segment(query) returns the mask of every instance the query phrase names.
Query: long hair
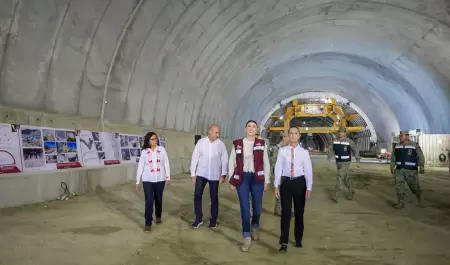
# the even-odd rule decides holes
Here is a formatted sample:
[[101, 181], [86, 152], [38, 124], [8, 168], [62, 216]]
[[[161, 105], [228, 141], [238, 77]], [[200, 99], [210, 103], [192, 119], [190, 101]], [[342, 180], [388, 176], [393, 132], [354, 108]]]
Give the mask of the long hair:
[[[144, 142], [142, 150], [144, 150], [150, 148], [149, 142], [151, 137], [155, 135], [156, 136], [158, 135], [154, 132], [149, 132], [145, 135], [144, 140]], [[157, 146], [161, 145], [160, 144], [159, 141], [159, 137], [157, 140]]]

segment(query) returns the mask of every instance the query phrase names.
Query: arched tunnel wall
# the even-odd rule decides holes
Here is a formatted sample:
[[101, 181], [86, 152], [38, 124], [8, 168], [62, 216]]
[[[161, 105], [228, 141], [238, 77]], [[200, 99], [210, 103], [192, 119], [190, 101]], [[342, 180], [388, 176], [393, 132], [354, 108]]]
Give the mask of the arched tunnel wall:
[[[75, 1], [71, 0], [48, 0], [42, 1], [0, 0], [0, 99], [2, 122], [43, 123], [68, 128], [94, 128], [140, 132], [158, 130], [168, 134], [167, 141], [173, 159], [189, 160], [194, 134], [205, 134], [210, 123], [221, 124], [223, 138], [230, 139], [242, 136], [245, 122], [249, 119], [260, 120], [278, 101], [306, 91], [328, 91], [344, 96], [362, 108], [372, 121], [381, 141], [388, 146], [392, 133], [402, 129], [417, 129], [431, 133], [448, 133], [450, 129], [450, 111], [448, 83], [450, 64], [448, 3], [444, 0], [414, 1], [397, 0], [387, 1], [306, 0], [302, 2], [290, 0], [171, 0], [138, 0], [134, 1], [108, 0]], [[39, 191], [29, 187], [30, 202], [42, 197], [52, 179], [41, 174]], [[19, 177], [1, 176], [2, 190], [16, 188]], [[68, 170], [66, 176], [86, 174]], [[19, 182], [23, 184], [29, 176], [24, 176]], [[125, 175], [130, 175], [134, 169], [130, 167]]]

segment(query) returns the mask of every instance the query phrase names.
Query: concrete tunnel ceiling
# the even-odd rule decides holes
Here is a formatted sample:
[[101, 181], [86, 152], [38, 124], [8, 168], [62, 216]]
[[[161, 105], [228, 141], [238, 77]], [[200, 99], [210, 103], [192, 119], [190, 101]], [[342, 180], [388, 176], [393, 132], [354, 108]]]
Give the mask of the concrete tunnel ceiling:
[[343, 96], [361, 108], [373, 123], [379, 140], [388, 140], [393, 132], [401, 129], [418, 128], [431, 133], [450, 133], [449, 79], [450, 73], [450, 24], [449, 7], [445, 0], [414, 1], [402, 0], [380, 1], [335, 1], [313, 0], [298, 1], [252, 0], [191, 1], [173, 0], [143, 0], [139, 1], [105, 0], [74, 1], [66, 0], [44, 0], [38, 1], [0, 0], [0, 96], [1, 105], [68, 115], [86, 116], [115, 123], [121, 123], [191, 132], [205, 133], [210, 123], [219, 123], [223, 129], [223, 136], [231, 138], [242, 136], [245, 121], [249, 119], [262, 120], [272, 107], [282, 100], [304, 92], [323, 91]]

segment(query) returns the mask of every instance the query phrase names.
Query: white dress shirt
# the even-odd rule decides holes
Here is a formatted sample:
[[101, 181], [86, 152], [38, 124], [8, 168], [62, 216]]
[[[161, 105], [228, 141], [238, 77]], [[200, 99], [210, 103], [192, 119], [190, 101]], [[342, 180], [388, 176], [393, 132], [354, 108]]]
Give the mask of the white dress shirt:
[[[243, 156], [244, 158], [243, 165], [244, 163], [243, 172], [255, 172], [254, 165], [254, 157], [253, 153], [254, 141], [250, 141], [245, 138], [243, 140]], [[270, 161], [268, 155], [267, 145], [265, 142], [263, 158], [264, 162], [264, 169], [265, 183], [268, 184], [270, 183]], [[228, 168], [229, 180], [234, 173], [236, 165], [236, 154], [234, 146], [231, 151], [228, 166]]]
[[207, 136], [198, 141], [194, 149], [192, 156], [191, 164], [190, 168], [191, 176], [200, 176], [212, 181], [217, 181], [222, 176], [226, 176], [227, 172], [227, 168], [228, 156], [226, 147], [224, 143], [219, 139], [212, 142], [210, 140]]
[[157, 146], [154, 151], [149, 148], [142, 151], [139, 161], [138, 166], [136, 178], [136, 184], [140, 183], [141, 177], [143, 182], [158, 182], [168, 180], [170, 180], [170, 171], [169, 160], [165, 148], [161, 146]]
[[299, 145], [294, 148], [289, 145], [280, 148], [278, 154], [274, 172], [275, 178], [274, 183], [274, 187], [277, 188], [280, 184], [281, 178], [282, 176], [291, 177], [291, 149], [294, 149], [294, 177], [298, 177], [304, 175], [305, 177], [307, 190], [310, 191], [312, 190], [313, 179], [313, 175], [311, 159], [308, 151], [303, 148]]

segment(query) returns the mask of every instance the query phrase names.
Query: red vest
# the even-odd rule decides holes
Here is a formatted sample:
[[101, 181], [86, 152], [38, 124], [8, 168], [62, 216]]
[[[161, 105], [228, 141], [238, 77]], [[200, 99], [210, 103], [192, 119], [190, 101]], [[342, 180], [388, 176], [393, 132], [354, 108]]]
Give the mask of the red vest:
[[[265, 141], [261, 139], [256, 138], [254, 144], [253, 148], [254, 164], [255, 173], [256, 177], [255, 182], [265, 182], [264, 169], [264, 155]], [[234, 186], [238, 186], [242, 184], [244, 160], [243, 151], [243, 139], [238, 139], [232, 142], [235, 148], [236, 158], [236, 166], [233, 174], [230, 179], [230, 184]]]

